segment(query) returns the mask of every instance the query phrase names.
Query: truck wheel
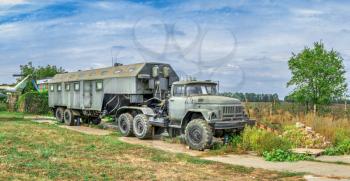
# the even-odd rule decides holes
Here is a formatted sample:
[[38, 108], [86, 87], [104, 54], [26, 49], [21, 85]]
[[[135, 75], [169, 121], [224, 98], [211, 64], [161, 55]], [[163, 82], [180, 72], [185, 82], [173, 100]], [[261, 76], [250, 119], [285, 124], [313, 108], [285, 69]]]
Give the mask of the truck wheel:
[[75, 125], [75, 121], [73, 113], [70, 109], [66, 109], [64, 112], [64, 120], [65, 124], [69, 126], [73, 126]]
[[123, 136], [128, 137], [133, 136], [133, 117], [132, 115], [128, 113], [123, 113], [125, 114], [121, 114], [118, 119], [118, 128], [120, 132], [121, 132]]
[[97, 125], [99, 125], [101, 122], [101, 118], [97, 117], [98, 118], [93, 118], [92, 120], [92, 124]]
[[201, 119], [193, 119], [187, 126], [185, 130], [185, 137], [187, 145], [192, 149], [197, 150], [203, 151], [205, 149], [210, 148], [213, 139], [213, 135], [212, 131], [210, 127], [206, 121]]
[[147, 116], [143, 114], [138, 114], [134, 119], [133, 124], [134, 134], [137, 138], [142, 139], [146, 139], [151, 137], [152, 135], [152, 125], [149, 123], [148, 118]]
[[55, 112], [56, 119], [60, 122], [63, 123], [64, 121], [64, 109], [62, 108], [57, 108]]

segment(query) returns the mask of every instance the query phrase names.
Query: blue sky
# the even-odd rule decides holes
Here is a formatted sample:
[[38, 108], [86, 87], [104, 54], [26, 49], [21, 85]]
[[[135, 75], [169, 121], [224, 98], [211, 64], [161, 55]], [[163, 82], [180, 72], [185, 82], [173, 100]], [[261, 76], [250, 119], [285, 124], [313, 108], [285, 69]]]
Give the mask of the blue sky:
[[[11, 74], [18, 73], [19, 65], [31, 61], [36, 65], [56, 64], [69, 71], [84, 70], [93, 68], [111, 66], [112, 59], [124, 64], [148, 61], [156, 61], [170, 63], [179, 73], [181, 77], [192, 76], [202, 79], [220, 80], [221, 91], [234, 91], [264, 93], [279, 93], [282, 98], [292, 90], [286, 88], [286, 83], [290, 77], [287, 62], [292, 53], [301, 51], [305, 46], [312, 46], [313, 42], [322, 40], [328, 49], [335, 49], [342, 55], [346, 69], [349, 73], [350, 61], [350, 22], [350, 2], [344, 0], [340, 1], [312, 0], [307, 1], [265, 0], [255, 1], [251, 0], [215, 1], [208, 0], [178, 1], [142, 1], [138, 0], [122, 1], [107, 1], [87, 0], [83, 1], [53, 0], [44, 1], [24, 0], [0, 0], [0, 83], [10, 83], [15, 81]], [[350, 74], [346, 73], [347, 79], [350, 80]]]

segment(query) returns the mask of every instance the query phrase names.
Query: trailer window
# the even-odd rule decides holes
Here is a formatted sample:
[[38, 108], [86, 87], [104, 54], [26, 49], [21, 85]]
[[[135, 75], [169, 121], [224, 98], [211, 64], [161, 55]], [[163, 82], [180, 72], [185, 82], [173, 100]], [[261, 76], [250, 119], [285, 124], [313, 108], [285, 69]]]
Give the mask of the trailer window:
[[97, 81], [96, 84], [96, 90], [99, 91], [103, 90], [103, 81]]
[[75, 91], [79, 91], [80, 89], [80, 84], [78, 83], [74, 83], [74, 89]]
[[173, 95], [177, 97], [185, 95], [184, 94], [184, 86], [182, 85], [180, 86], [174, 86], [174, 90]]
[[70, 91], [70, 84], [68, 83], [65, 84], [65, 89], [66, 91]]
[[60, 92], [62, 91], [62, 85], [61, 84], [57, 84], [57, 91]]
[[50, 91], [53, 92], [54, 92], [54, 85], [50, 85]]

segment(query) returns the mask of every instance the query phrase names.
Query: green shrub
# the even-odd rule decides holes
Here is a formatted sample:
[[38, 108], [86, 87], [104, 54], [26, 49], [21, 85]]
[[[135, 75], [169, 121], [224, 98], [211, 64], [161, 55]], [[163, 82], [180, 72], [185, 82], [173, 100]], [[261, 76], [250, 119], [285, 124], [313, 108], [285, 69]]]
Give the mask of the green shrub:
[[326, 149], [325, 152], [326, 155], [341, 155], [350, 154], [350, 139], [345, 139], [347, 140], [344, 140], [340, 142], [336, 145], [332, 147]]
[[334, 144], [337, 145], [347, 140], [350, 140], [350, 130], [342, 128], [338, 128], [336, 131], [334, 140]]
[[0, 111], [7, 111], [8, 109], [7, 108], [7, 104], [6, 103], [0, 102]]
[[277, 149], [270, 151], [265, 151], [263, 154], [264, 159], [267, 161], [281, 162], [288, 161], [290, 162], [295, 161], [306, 160], [310, 160], [314, 159], [312, 157], [305, 154], [300, 154], [292, 153], [291, 151], [279, 149]]
[[251, 150], [255, 151], [260, 155], [262, 155], [264, 151], [265, 152], [269, 152], [276, 149], [287, 150], [291, 148], [291, 147], [290, 143], [286, 140], [270, 132], [256, 128], [249, 128], [249, 127], [244, 130], [242, 137], [242, 147], [246, 150]]
[[17, 107], [20, 112], [32, 113], [39, 114], [48, 114], [50, 111], [50, 109], [48, 105], [48, 92], [43, 92], [31, 91], [33, 92], [28, 92], [20, 96], [18, 101], [17, 103]]

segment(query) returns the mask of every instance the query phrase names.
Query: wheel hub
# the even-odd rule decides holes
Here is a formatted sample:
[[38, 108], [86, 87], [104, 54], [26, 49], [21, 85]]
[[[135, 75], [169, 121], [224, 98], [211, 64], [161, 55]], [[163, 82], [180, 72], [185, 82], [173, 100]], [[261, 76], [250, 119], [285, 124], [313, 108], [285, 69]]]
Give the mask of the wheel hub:
[[144, 129], [144, 127], [141, 121], [138, 121], [137, 124], [137, 129], [138, 133], [142, 133]]
[[200, 143], [202, 139], [202, 133], [200, 129], [198, 128], [192, 128], [189, 133], [189, 138], [195, 143]]
[[122, 118], [120, 125], [121, 123], [120, 127], [121, 125], [122, 130], [126, 131], [126, 130], [128, 126], [125, 120], [123, 119]]

